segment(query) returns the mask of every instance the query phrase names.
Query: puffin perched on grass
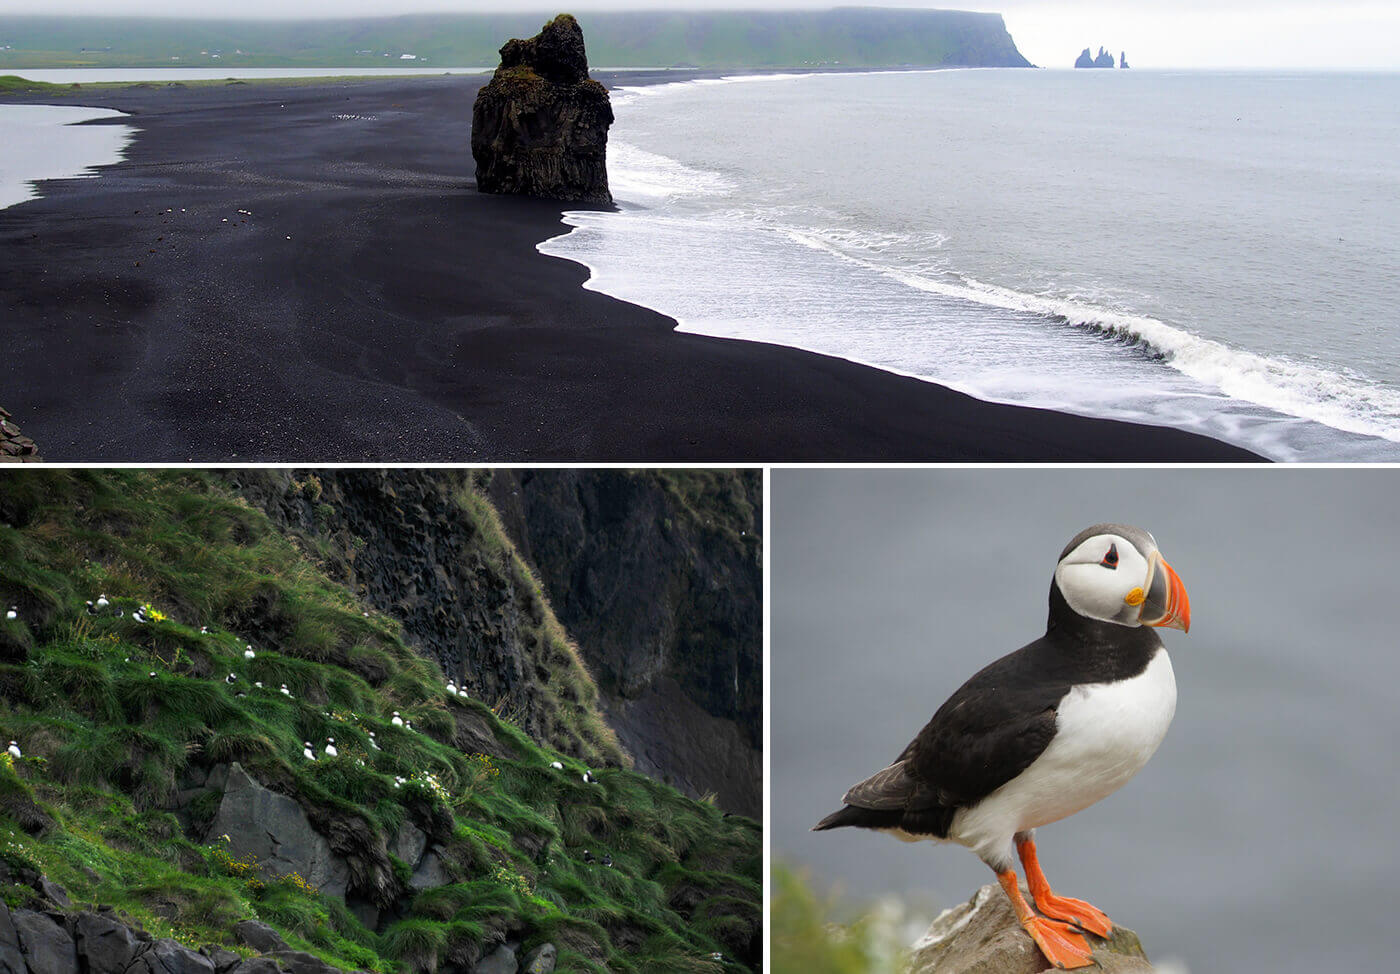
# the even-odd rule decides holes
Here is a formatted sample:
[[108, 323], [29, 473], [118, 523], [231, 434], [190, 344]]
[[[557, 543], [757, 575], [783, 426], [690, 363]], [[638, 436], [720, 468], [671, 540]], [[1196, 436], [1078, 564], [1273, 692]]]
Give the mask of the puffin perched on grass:
[[[1077, 534], [1062, 551], [1052, 580], [1046, 635], [984, 668], [957, 690], [891, 765], [847, 790], [843, 808], [821, 819], [814, 831], [850, 826], [884, 831], [904, 841], [949, 841], [968, 847], [993, 869], [1020, 922], [1051, 963], [1062, 970], [1093, 964], [1085, 931], [1107, 938], [1114, 927], [1106, 915], [1088, 903], [1054, 894], [1038, 862], [1033, 830], [1078, 812], [1117, 790], [1142, 768], [1163, 739], [1175, 711], [1176, 687], [1169, 656], [1154, 628], [1190, 629], [1190, 604], [1181, 580], [1160, 554], [1152, 534], [1128, 525], [1098, 524]], [[1024, 867], [1034, 909], [1021, 894], [1013, 864], [1013, 850]]]

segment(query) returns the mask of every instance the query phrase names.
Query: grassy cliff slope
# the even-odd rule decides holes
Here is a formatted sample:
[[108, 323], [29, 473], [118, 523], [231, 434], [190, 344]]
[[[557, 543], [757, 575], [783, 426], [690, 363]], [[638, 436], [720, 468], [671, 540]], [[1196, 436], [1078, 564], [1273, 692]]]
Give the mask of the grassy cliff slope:
[[[558, 947], [560, 971], [716, 971], [757, 966], [761, 848], [757, 823], [729, 816], [626, 769], [593, 767], [594, 783], [583, 781], [588, 759], [527, 735], [480, 701], [447, 694], [438, 667], [407, 647], [395, 622], [364, 607], [260, 513], [218, 478], [186, 471], [26, 471], [0, 476], [0, 600], [17, 618], [0, 620], [0, 737], [21, 742], [23, 758], [0, 761], [0, 876], [43, 874], [64, 886], [75, 904], [114, 904], [157, 935], [247, 952], [231, 929], [252, 916], [272, 925], [290, 944], [340, 968], [390, 972], [467, 971], [500, 942]], [[299, 872], [280, 873], [237, 853], [242, 837], [206, 834], [221, 812], [219, 785], [235, 764], [264, 787], [293, 801], [344, 867], [345, 899], [317, 889]], [[420, 836], [438, 858], [433, 871], [405, 860], [405, 836]], [[13, 881], [0, 892], [13, 907], [34, 899], [32, 887]], [[110, 606], [86, 609], [102, 593]], [[338, 757], [321, 749], [333, 737]], [[396, 711], [414, 727], [395, 726]]]

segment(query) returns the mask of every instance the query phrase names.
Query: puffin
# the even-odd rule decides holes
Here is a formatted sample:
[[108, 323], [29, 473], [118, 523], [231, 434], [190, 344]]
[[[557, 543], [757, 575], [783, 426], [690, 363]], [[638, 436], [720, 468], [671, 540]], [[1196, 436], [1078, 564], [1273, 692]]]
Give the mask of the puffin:
[[586, 784], [591, 784], [596, 782], [590, 771], [586, 770], [581, 775], [582, 782]]
[[95, 604], [98, 609], [104, 609], [108, 607], [110, 603], [105, 593], [100, 593], [98, 598]]
[[338, 756], [338, 751], [335, 746], [333, 738], [327, 738], [327, 744], [324, 750], [324, 753], [329, 756], [334, 757]]
[[256, 655], [251, 646], [251, 643], [245, 646], [244, 658], [250, 660], [254, 659]]
[[550, 763], [551, 768], [558, 770], [563, 770], [564, 766], [561, 761], [555, 760]]
[[404, 727], [404, 722], [399, 713], [396, 710], [392, 715], [391, 723], [393, 726]]
[[8, 744], [7, 753], [13, 758], [18, 759], [22, 759], [22, 753], [16, 741], [12, 740]]
[[[1054, 894], [1039, 864], [1034, 831], [1084, 809], [1119, 789], [1143, 767], [1163, 739], [1176, 709], [1176, 687], [1171, 663], [1157, 629], [1190, 630], [1190, 603], [1184, 586], [1148, 531], [1122, 524], [1098, 524], [1079, 532], [1064, 548], [1053, 573], [1045, 635], [983, 668], [952, 695], [893, 763], [851, 787], [842, 799], [845, 806], [816, 823], [813, 832], [852, 826], [884, 832], [904, 841], [952, 842], [968, 848], [993, 870], [1018, 919], [1050, 963], [1063, 970], [1093, 964], [1086, 933], [1110, 937], [1113, 921], [1091, 904]], [[1034, 907], [1027, 903], [1019, 888], [1013, 855], [1022, 862]]]
[[306, 760], [315, 762], [316, 757], [310, 741], [305, 741], [304, 746], [303, 755]]
[[6, 611], [6, 619], [9, 621], [15, 621], [18, 617], [18, 610], [17, 605], [13, 605]]

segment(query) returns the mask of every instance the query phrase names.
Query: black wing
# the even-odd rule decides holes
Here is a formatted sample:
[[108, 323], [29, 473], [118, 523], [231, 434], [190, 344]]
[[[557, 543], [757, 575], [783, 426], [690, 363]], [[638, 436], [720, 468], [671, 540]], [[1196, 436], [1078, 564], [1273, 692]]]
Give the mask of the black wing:
[[1046, 657], [1050, 650], [1043, 638], [985, 667], [950, 697], [893, 764], [849, 789], [843, 799], [847, 807], [820, 822], [817, 829], [853, 825], [874, 828], [901, 828], [912, 833], [945, 836], [956, 810], [974, 804], [1026, 769], [1043, 752], [1054, 736], [1057, 706], [1072, 685], [1061, 668]]

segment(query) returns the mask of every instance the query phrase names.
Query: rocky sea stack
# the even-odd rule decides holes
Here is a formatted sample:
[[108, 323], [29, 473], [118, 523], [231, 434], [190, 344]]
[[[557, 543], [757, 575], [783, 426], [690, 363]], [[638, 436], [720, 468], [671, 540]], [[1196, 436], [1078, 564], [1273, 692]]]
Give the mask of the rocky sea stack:
[[480, 90], [474, 104], [471, 143], [478, 189], [484, 192], [518, 194], [555, 199], [611, 203], [606, 167], [607, 130], [614, 118], [606, 88], [589, 77], [582, 30], [573, 16], [560, 13], [530, 40], [511, 39], [500, 49], [501, 61], [490, 82]]

